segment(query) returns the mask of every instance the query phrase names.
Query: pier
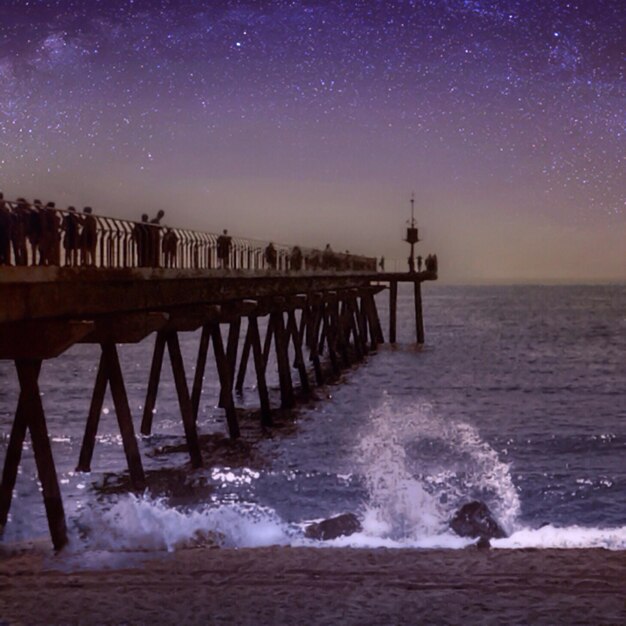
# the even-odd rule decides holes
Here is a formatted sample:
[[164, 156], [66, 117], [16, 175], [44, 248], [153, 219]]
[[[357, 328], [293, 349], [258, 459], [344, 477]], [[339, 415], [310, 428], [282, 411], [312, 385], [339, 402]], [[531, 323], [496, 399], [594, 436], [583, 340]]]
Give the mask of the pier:
[[[395, 343], [398, 282], [410, 282], [414, 287], [416, 342], [424, 343], [421, 282], [437, 279], [436, 257], [424, 271], [378, 272], [375, 258], [310, 248], [171, 228], [145, 221], [137, 222], [103, 217], [0, 199], [0, 359], [14, 361], [20, 392], [7, 449], [0, 488], [0, 533], [6, 524], [27, 430], [30, 434], [52, 542], [57, 551], [67, 543], [65, 516], [39, 388], [41, 361], [56, 358], [77, 342], [100, 345], [100, 360], [90, 400], [85, 398], [85, 431], [76, 470], [89, 473], [106, 389], [110, 388], [133, 489], [144, 490], [146, 481], [116, 346], [140, 342], [154, 335], [154, 348], [139, 433], [150, 436], [164, 358], [171, 360], [181, 421], [192, 468], [203, 466], [196, 425], [207, 359], [214, 359], [219, 378], [219, 406], [223, 409], [229, 437], [237, 438], [240, 433], [235, 391], [243, 389], [248, 363], [253, 362], [260, 410], [260, 427], [272, 427], [272, 409], [267, 382], [269, 355], [274, 352], [278, 373], [281, 409], [295, 406], [298, 390], [306, 392], [363, 359], [385, 341], [374, 296], [389, 287], [389, 342]], [[195, 363], [185, 363], [180, 351], [179, 333], [201, 331]], [[261, 336], [259, 318], [267, 318], [265, 336]], [[193, 382], [189, 385], [186, 371], [195, 366]]]

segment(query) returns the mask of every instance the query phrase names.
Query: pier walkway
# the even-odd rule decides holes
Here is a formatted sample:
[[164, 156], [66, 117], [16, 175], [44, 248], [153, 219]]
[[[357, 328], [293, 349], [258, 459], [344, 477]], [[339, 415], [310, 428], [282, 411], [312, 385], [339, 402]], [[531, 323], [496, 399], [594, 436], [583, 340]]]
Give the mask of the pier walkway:
[[[116, 345], [139, 342], [156, 335], [140, 429], [141, 435], [150, 435], [163, 360], [167, 351], [171, 361], [181, 418], [192, 467], [203, 466], [196, 424], [207, 360], [212, 352], [219, 378], [219, 404], [224, 410], [229, 436], [239, 437], [239, 424], [233, 391], [242, 389], [249, 360], [253, 358], [262, 427], [272, 427], [272, 415], [266, 372], [271, 351], [276, 355], [282, 409], [294, 406], [297, 386], [303, 393], [368, 355], [384, 339], [374, 296], [389, 285], [390, 320], [389, 342], [396, 341], [396, 306], [398, 281], [414, 284], [416, 340], [423, 344], [421, 282], [437, 278], [436, 260], [420, 273], [377, 273], [375, 258], [301, 247], [170, 228], [147, 222], [133, 222], [0, 199], [0, 266], [0, 359], [14, 361], [21, 389], [8, 444], [0, 488], [0, 533], [6, 524], [27, 429], [31, 438], [53, 546], [59, 550], [67, 541], [65, 515], [38, 384], [42, 360], [56, 358], [77, 342], [100, 345], [100, 361], [88, 410], [77, 470], [89, 472], [107, 385], [111, 392], [133, 488], [143, 490], [146, 482]], [[201, 330], [192, 385], [188, 384], [178, 333]], [[257, 320], [267, 318], [266, 334], [262, 338]]]

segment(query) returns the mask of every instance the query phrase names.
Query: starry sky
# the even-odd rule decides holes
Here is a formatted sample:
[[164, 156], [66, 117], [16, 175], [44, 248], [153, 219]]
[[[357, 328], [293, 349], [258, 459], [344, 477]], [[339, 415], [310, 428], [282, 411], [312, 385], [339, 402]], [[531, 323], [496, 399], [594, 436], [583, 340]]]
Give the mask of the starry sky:
[[22, 196], [56, 201], [58, 206], [91, 204], [99, 214], [132, 218], [164, 208], [166, 224], [305, 245], [331, 244], [334, 249], [387, 257], [405, 265], [408, 245], [402, 242], [413, 191], [423, 255], [437, 251], [441, 278], [450, 282], [479, 281], [626, 280], [626, 87], [624, 77], [626, 42], [626, 6], [622, 0], [266, 0], [0, 0], [0, 187], [8, 198]]

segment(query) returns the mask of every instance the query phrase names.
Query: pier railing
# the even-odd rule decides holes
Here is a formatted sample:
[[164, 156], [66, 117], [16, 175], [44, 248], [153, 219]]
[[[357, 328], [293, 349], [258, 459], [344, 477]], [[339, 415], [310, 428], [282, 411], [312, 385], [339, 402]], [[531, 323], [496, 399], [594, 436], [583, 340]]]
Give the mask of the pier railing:
[[138, 222], [93, 214], [90, 209], [79, 212], [20, 200], [10, 201], [0, 198], [0, 265], [27, 266], [61, 266], [111, 268], [139, 268], [226, 269], [256, 270], [273, 269], [278, 271], [323, 270], [376, 272], [376, 258], [331, 251], [329, 247], [321, 249], [251, 239], [171, 227], [145, 221]]

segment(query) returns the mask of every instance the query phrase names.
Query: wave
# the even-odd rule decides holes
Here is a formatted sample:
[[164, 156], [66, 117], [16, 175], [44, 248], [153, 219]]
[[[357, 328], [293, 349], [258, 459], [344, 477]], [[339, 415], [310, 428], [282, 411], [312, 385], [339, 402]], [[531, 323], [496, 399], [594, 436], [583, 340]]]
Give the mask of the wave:
[[407, 404], [387, 398], [379, 408], [372, 411], [357, 448], [356, 459], [368, 485], [369, 501], [366, 507], [366, 519], [374, 519], [380, 530], [392, 538], [415, 538], [444, 532], [455, 511], [464, 503], [473, 500], [482, 500], [488, 505], [507, 532], [513, 531], [520, 512], [520, 499], [511, 477], [509, 465], [500, 460], [496, 451], [481, 439], [477, 430], [467, 423], [445, 420], [435, 415], [430, 404]]
[[[76, 527], [79, 531], [81, 548], [89, 551], [130, 552], [170, 552], [193, 547], [258, 547], [279, 545], [296, 547], [309, 546], [317, 547], [459, 549], [475, 544], [475, 539], [458, 537], [447, 529], [397, 537], [390, 536], [387, 526], [380, 524], [376, 517], [366, 513], [362, 521], [363, 528], [361, 532], [327, 541], [316, 541], [305, 538], [303, 531], [305, 523], [289, 524], [280, 519], [273, 510], [253, 505], [231, 504], [205, 507], [198, 510], [182, 510], [167, 506], [163, 500], [145, 496], [125, 495], [107, 511], [85, 515]], [[603, 548], [613, 550], [626, 550], [626, 527], [611, 528], [559, 527], [548, 525], [538, 529], [521, 528], [505, 539], [492, 540], [491, 545], [496, 549], [553, 548]]]
[[[482, 440], [477, 429], [467, 423], [441, 419], [428, 404], [409, 404], [387, 398], [380, 406], [371, 411], [354, 451], [353, 468], [366, 487], [366, 498], [357, 513], [362, 527], [361, 532], [323, 542], [307, 539], [303, 531], [311, 520], [285, 521], [272, 508], [251, 502], [223, 502], [197, 503], [194, 507], [180, 508], [168, 506], [166, 499], [131, 495], [120, 496], [105, 509], [90, 507], [82, 511], [74, 526], [80, 544], [89, 550], [126, 551], [170, 551], [197, 546], [256, 547], [275, 545], [324, 547], [458, 549], [472, 545], [476, 539], [458, 537], [449, 528], [449, 521], [460, 506], [470, 500], [480, 499], [486, 503], [509, 535], [507, 539], [493, 540], [492, 547], [502, 549], [535, 548], [589, 548], [626, 549], [626, 527], [598, 528], [547, 525], [532, 529], [520, 523], [520, 500], [507, 463], [501, 461], [496, 451]], [[239, 473], [212, 468], [211, 478], [221, 483], [252, 483], [259, 478], [260, 473], [242, 469]]]

